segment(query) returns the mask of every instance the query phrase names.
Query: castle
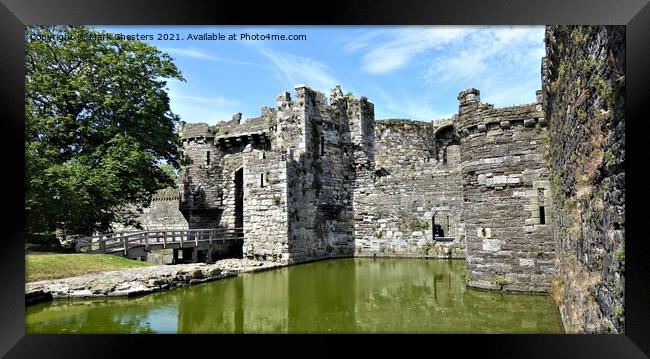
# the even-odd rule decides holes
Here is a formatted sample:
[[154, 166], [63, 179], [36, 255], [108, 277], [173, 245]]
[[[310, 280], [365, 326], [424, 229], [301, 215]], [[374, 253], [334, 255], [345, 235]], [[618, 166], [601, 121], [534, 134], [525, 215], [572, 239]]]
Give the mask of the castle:
[[479, 89], [466, 89], [458, 95], [459, 109], [452, 118], [425, 122], [406, 120], [374, 120], [374, 105], [363, 97], [357, 99], [335, 87], [329, 98], [303, 85], [296, 86], [295, 100], [286, 92], [279, 95], [275, 108], [262, 108], [261, 117], [241, 122], [241, 113], [218, 125], [184, 124], [179, 128], [184, 151], [189, 159], [180, 172], [180, 187], [159, 192], [141, 219], [146, 228], [244, 228], [243, 246], [238, 253], [246, 257], [281, 262], [287, 264], [334, 257], [373, 257], [466, 258], [468, 286], [480, 288], [532, 292], [552, 292], [568, 332], [624, 332], [625, 275], [625, 32], [622, 26], [547, 26], [545, 38], [546, 54], [541, 67], [542, 90], [537, 92], [536, 103], [500, 108], [481, 102]]
[[243, 256], [288, 264], [333, 257], [368, 256], [390, 256], [436, 258], [467, 258], [469, 286], [532, 292], [546, 291], [553, 268], [554, 245], [550, 229], [552, 214], [547, 167], [544, 160], [545, 122], [540, 100], [533, 104], [496, 109], [480, 100], [479, 90], [471, 89], [459, 93], [459, 113], [452, 118], [427, 122], [404, 120], [375, 121], [373, 104], [364, 97], [356, 98], [344, 94], [337, 85], [328, 97], [303, 85], [297, 85], [295, 99], [287, 92], [279, 94], [276, 108], [262, 108], [261, 117], [242, 121], [240, 113], [230, 121], [215, 125], [182, 123], [179, 132], [187, 162], [180, 171], [180, 189], [163, 191], [155, 197], [151, 209], [156, 215], [144, 220], [146, 227], [187, 228], [244, 228]]

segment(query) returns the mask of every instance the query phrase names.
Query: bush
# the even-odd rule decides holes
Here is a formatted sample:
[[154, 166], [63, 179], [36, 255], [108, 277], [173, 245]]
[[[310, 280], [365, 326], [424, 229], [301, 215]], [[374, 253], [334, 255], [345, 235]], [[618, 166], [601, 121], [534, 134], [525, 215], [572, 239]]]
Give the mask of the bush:
[[423, 220], [417, 217], [413, 217], [410, 221], [409, 224], [409, 228], [413, 231], [424, 231], [428, 229], [429, 227], [429, 222], [425, 220]]

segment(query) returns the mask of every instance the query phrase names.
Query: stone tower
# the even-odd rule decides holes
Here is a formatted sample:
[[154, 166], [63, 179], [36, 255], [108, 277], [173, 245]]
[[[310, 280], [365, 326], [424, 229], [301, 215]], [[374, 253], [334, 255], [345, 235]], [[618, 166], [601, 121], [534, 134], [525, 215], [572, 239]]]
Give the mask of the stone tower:
[[460, 135], [462, 178], [464, 203], [463, 216], [465, 223], [467, 246], [468, 285], [480, 288], [538, 292], [548, 290], [550, 277], [554, 271], [554, 245], [551, 233], [552, 207], [547, 168], [545, 162], [544, 138], [546, 130], [540, 97], [537, 103], [495, 109], [493, 105], [480, 102], [480, 91], [472, 88], [460, 92], [458, 98], [460, 102], [458, 117], [455, 124]]
[[214, 143], [214, 136], [210, 131], [208, 125], [203, 123], [193, 124], [181, 123], [179, 131], [184, 154], [187, 162], [179, 173], [179, 191], [180, 199], [179, 208], [188, 222], [189, 228], [211, 228], [216, 227], [220, 220], [222, 212], [220, 197], [221, 190], [220, 185], [222, 172], [220, 161], [221, 153]]

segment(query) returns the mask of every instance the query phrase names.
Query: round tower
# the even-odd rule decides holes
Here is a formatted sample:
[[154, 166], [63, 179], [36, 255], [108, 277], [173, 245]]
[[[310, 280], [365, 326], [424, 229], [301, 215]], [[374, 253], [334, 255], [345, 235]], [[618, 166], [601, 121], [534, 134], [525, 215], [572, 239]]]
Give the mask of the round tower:
[[455, 124], [460, 135], [460, 144], [464, 207], [463, 212], [466, 228], [468, 285], [479, 288], [532, 292], [543, 292], [548, 289], [550, 277], [553, 273], [554, 246], [550, 226], [552, 211], [548, 174], [545, 162], [544, 135], [546, 131], [540, 104], [536, 103], [495, 109], [492, 105], [480, 102], [480, 90], [472, 88], [459, 92], [459, 114]]

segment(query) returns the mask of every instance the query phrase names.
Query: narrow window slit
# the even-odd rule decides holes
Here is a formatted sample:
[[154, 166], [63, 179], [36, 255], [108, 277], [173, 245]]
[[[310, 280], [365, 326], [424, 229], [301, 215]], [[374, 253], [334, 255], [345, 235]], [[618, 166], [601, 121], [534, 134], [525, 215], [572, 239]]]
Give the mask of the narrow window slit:
[[325, 144], [324, 142], [325, 140], [323, 136], [321, 136], [320, 143], [320, 155], [324, 155], [325, 148]]
[[542, 188], [538, 189], [538, 195], [539, 215], [539, 224], [546, 224], [545, 217], [545, 211], [544, 194], [544, 190], [545, 189]]

